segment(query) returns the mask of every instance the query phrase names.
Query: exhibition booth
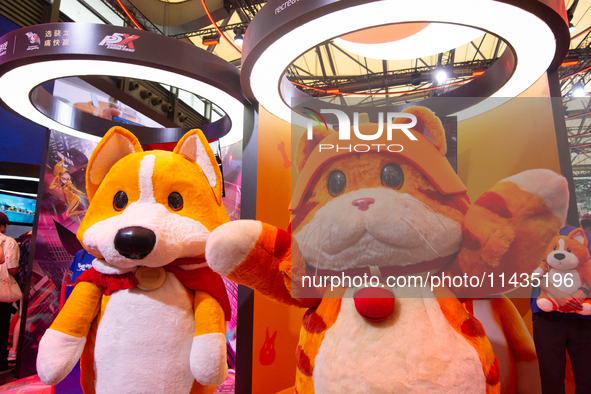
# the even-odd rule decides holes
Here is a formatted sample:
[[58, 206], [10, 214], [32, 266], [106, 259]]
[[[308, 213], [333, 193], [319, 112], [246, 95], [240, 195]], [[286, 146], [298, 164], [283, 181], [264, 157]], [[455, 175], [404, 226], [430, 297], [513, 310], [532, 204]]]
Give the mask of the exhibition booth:
[[[4, 140], [0, 178], [20, 182], [20, 192], [0, 190], [0, 211], [8, 213], [12, 237], [31, 231], [18, 279], [23, 295], [14, 318], [15, 380], [0, 387], [8, 393], [320, 393], [541, 392], [541, 380], [532, 333], [531, 287], [550, 282], [562, 291], [587, 289], [585, 257], [556, 282], [546, 248], [566, 250], [565, 242], [579, 242], [574, 230], [567, 241], [554, 238], [565, 223], [579, 226], [565, 116], [579, 102], [563, 103], [558, 72], [570, 48], [569, 20], [563, 0], [460, 0], [403, 2], [398, 0], [270, 0], [263, 5], [246, 28], [239, 67], [195, 45], [149, 31], [106, 24], [48, 23], [19, 28], [4, 19], [0, 25], [0, 127]], [[476, 69], [455, 67], [460, 46], [471, 44], [475, 59], [489, 39], [492, 56]], [[324, 78], [316, 78], [301, 67], [323, 50], [329, 55], [315, 65]], [[590, 315], [582, 301], [567, 315]], [[570, 391], [575, 386], [569, 363], [565, 384]], [[355, 65], [354, 76], [335, 53]], [[540, 297], [559, 310], [550, 292]], [[402, 72], [387, 67], [409, 61]], [[453, 73], [437, 81], [439, 71]], [[385, 69], [377, 74], [371, 61]]]

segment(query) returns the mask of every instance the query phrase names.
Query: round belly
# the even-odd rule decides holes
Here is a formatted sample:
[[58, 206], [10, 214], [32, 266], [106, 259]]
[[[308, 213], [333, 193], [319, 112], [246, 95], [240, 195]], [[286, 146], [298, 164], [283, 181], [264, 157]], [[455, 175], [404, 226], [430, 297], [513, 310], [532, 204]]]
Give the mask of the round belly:
[[383, 393], [486, 393], [486, 384], [481, 362], [475, 349], [449, 325], [436, 299], [431, 298], [397, 298], [393, 315], [379, 323], [369, 323], [356, 312], [352, 297], [343, 299], [340, 314], [335, 323], [327, 332], [315, 360], [314, 375], [314, 387], [316, 393], [378, 394]]
[[119, 291], [111, 295], [97, 331], [95, 354], [96, 388], [98, 393], [189, 393], [193, 380], [189, 364], [190, 351], [195, 329], [192, 302], [186, 290], [173, 274], [167, 273], [166, 281], [159, 289], [148, 292], [137, 289]]

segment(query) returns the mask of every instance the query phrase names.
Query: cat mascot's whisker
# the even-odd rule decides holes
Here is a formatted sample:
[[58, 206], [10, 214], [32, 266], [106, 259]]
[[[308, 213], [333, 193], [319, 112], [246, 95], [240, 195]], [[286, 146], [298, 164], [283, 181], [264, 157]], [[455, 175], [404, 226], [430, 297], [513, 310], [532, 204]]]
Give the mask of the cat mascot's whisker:
[[447, 230], [446, 226], [433, 209], [424, 203], [420, 201], [413, 198], [400, 198], [396, 201], [409, 201], [418, 203], [422, 205], [430, 211], [438, 220], [445, 230]]
[[405, 222], [413, 228], [416, 232], [427, 244], [436, 254], [440, 254], [439, 253], [431, 244], [426, 238], [411, 222], [407, 220], [403, 217], [401, 217], [401, 220]]

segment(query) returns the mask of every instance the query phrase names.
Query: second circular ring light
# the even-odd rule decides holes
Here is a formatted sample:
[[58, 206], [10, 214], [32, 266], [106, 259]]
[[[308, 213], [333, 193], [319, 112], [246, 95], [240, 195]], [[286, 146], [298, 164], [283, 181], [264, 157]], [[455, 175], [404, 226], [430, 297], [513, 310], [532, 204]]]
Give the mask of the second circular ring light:
[[[308, 96], [288, 82], [284, 75], [285, 71], [294, 60], [311, 48], [336, 37], [365, 28], [396, 23], [419, 22], [449, 23], [467, 26], [488, 32], [504, 40], [508, 46], [500, 59], [485, 74], [451, 92], [453, 97], [482, 97], [466, 107], [466, 100], [459, 100], [463, 104], [455, 110], [459, 120], [481, 113], [521, 93], [539, 79], [549, 67], [557, 67], [568, 49], [568, 28], [559, 12], [536, 0], [525, 1], [459, 0], [442, 1], [438, 0], [419, 0], [411, 2], [399, 0], [321, 0], [317, 1], [271, 0], [256, 16], [249, 26], [243, 47], [241, 83], [247, 97], [256, 100], [273, 114], [289, 122], [295, 122], [291, 100]], [[486, 97], [507, 98], [489, 101]]]

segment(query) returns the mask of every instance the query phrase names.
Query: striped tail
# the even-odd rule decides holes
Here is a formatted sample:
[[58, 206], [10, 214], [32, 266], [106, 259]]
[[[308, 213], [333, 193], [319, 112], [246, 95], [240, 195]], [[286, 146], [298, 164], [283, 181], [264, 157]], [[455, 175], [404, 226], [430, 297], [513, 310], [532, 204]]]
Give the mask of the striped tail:
[[313, 374], [315, 363], [315, 359], [318, 353], [327, 331], [336, 321], [340, 312], [342, 298], [327, 298], [322, 300], [321, 304], [317, 307], [311, 308], [306, 312], [303, 319], [299, 342], [296, 352], [296, 365], [297, 363], [295, 392], [301, 394], [314, 394], [314, 387]]
[[[537, 267], [547, 246], [565, 222], [568, 203], [568, 192], [566, 179], [548, 170], [529, 170], [506, 179], [498, 183], [490, 190], [481, 195], [467, 212], [463, 226], [463, 238], [462, 247], [456, 259], [445, 272], [461, 276], [465, 273], [471, 276], [494, 278], [494, 281], [486, 280], [480, 288], [468, 287], [452, 289], [457, 297], [480, 298], [490, 295], [507, 292], [522, 280], [521, 274], [529, 276]], [[520, 279], [509, 283], [514, 274]]]

